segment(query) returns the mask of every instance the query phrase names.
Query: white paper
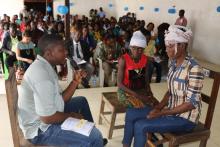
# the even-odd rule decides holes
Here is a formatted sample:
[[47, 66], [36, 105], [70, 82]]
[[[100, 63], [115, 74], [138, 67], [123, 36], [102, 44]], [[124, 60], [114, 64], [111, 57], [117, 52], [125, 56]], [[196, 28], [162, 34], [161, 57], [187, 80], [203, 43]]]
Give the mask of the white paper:
[[85, 60], [81, 60], [82, 61], [76, 63], [79, 64], [77, 65], [84, 64], [87, 62]]
[[61, 129], [66, 130], [73, 131], [86, 136], [89, 136], [95, 124], [93, 122], [89, 122], [86, 120], [82, 119], [78, 119], [70, 117], [68, 118], [62, 123], [61, 128]]
[[73, 56], [73, 60], [77, 63], [77, 65], [85, 64], [87, 62], [85, 60], [74, 57]]

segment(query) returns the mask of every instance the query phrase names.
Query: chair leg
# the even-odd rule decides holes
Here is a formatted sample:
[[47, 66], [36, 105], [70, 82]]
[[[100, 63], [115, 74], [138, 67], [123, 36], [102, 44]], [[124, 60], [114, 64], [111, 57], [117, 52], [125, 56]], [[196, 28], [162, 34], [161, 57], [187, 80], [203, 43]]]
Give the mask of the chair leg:
[[104, 107], [105, 103], [103, 99], [101, 101], [100, 113], [99, 116], [99, 124], [102, 124], [102, 119], [101, 115], [105, 115], [103, 114], [104, 110]]
[[180, 146], [173, 143], [175, 142], [170, 141], [169, 142], [169, 147], [178, 147]]
[[113, 134], [114, 127], [116, 118], [116, 114], [114, 110], [112, 113], [112, 115], [110, 121], [110, 125], [109, 129], [108, 138], [111, 139]]
[[152, 143], [151, 138], [152, 140], [152, 133], [148, 133], [146, 134], [147, 136], [146, 140], [147, 139], [145, 146], [146, 147], [157, 147]]
[[146, 147], [157, 147], [149, 140], [147, 140], [145, 146]]
[[206, 147], [207, 141], [207, 139], [202, 140], [200, 142], [200, 146], [198, 147]]

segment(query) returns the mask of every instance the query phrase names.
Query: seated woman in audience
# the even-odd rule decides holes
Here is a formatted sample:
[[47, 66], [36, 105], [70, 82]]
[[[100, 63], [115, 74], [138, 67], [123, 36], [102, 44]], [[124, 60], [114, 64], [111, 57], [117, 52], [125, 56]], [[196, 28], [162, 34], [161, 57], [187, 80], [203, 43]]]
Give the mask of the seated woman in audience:
[[65, 37], [64, 24], [62, 22], [58, 22], [60, 23], [57, 23], [57, 33], [61, 36], [62, 36], [63, 39], [65, 39]]
[[21, 66], [24, 70], [25, 72], [27, 69], [34, 60], [35, 58], [35, 54], [34, 49], [35, 45], [31, 40], [31, 32], [26, 30], [23, 34], [22, 39], [17, 45], [16, 56], [17, 60], [19, 61]]
[[143, 51], [146, 46], [146, 40], [145, 36], [140, 32], [142, 31], [138, 31], [134, 32], [130, 42], [130, 52], [123, 55], [122, 56], [119, 61], [118, 70], [118, 76], [117, 80], [118, 84], [118, 96], [120, 103], [122, 103], [125, 107], [130, 108], [142, 108], [149, 104], [152, 99], [153, 95], [148, 81], [148, 74], [147, 74], [149, 62], [148, 58], [143, 53]]
[[94, 40], [95, 39], [97, 43], [101, 41], [102, 41], [103, 31], [100, 27], [98, 23], [95, 23], [94, 28], [94, 33], [93, 31], [94, 36]]
[[187, 54], [187, 46], [192, 34], [191, 30], [184, 27], [178, 26], [170, 26], [168, 31], [165, 36], [166, 50], [168, 55], [171, 62], [170, 63], [168, 77], [168, 90], [165, 95], [162, 101], [158, 104], [152, 108], [150, 107], [146, 107], [142, 109], [128, 109], [126, 113], [125, 129], [123, 143], [124, 147], [130, 147], [132, 140], [134, 136], [134, 147], [144, 147], [146, 142], [146, 133], [151, 132], [149, 133], [159, 132], [157, 133], [176, 132], [189, 132], [195, 127], [198, 122], [200, 116], [201, 108], [201, 91], [203, 83], [203, 77], [202, 68], [198, 64], [192, 57]]
[[144, 54], [147, 56], [149, 56], [152, 64], [151, 63], [148, 70], [149, 76], [149, 82], [151, 82], [154, 69], [155, 67], [156, 69], [156, 83], [160, 83], [161, 79], [162, 69], [160, 61], [161, 63], [160, 55], [159, 57], [158, 51], [155, 45], [156, 44], [154, 39], [151, 39], [151, 37], [150, 33], [148, 33], [146, 34], [147, 42], [147, 46], [144, 51]]
[[122, 49], [121, 49], [123, 54], [129, 52], [129, 46], [130, 40], [132, 36], [132, 33], [129, 31], [123, 31], [123, 32], [121, 36], [122, 40], [121, 46], [122, 44]]

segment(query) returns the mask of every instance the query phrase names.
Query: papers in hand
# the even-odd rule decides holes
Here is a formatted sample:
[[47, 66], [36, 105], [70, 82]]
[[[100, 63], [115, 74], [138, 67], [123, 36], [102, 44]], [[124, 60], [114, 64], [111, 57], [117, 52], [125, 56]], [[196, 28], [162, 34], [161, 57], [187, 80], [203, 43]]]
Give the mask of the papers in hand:
[[89, 136], [95, 124], [93, 122], [89, 122], [86, 120], [82, 119], [78, 119], [70, 117], [68, 118], [62, 123], [61, 128], [61, 129], [66, 130], [73, 131], [80, 134], [87, 136]]
[[79, 65], [84, 64], [87, 62], [84, 60], [82, 60], [76, 63]]
[[78, 65], [85, 64], [87, 62], [85, 60], [77, 58], [74, 57], [73, 59], [77, 64]]

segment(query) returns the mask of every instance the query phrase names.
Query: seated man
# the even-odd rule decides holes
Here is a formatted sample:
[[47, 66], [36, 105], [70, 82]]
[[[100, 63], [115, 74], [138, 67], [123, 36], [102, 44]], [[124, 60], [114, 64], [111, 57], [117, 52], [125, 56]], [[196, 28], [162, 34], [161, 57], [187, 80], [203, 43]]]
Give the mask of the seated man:
[[[107, 86], [109, 85], [110, 81], [110, 80], [112, 80], [112, 72], [114, 69], [117, 70], [118, 60], [119, 57], [121, 53], [121, 49], [120, 45], [116, 42], [116, 38], [112, 35], [106, 35], [105, 39], [101, 45], [100, 43], [97, 47], [99, 51], [100, 50], [99, 54], [99, 58], [101, 59], [103, 63], [102, 62], [102, 67], [99, 68], [103, 68], [104, 72], [104, 85]], [[114, 81], [111, 81], [112, 82]]]
[[87, 73], [87, 74], [86, 78], [83, 78], [82, 85], [86, 88], [90, 88], [88, 80], [89, 81], [94, 71], [94, 67], [89, 62], [90, 57], [92, 56], [92, 52], [90, 51], [89, 46], [86, 41], [80, 40], [80, 39], [82, 35], [82, 30], [80, 26], [76, 27], [72, 35], [72, 39], [68, 42], [68, 46], [69, 50], [68, 57], [70, 59], [72, 66], [76, 69], [84, 69]]
[[[8, 67], [12, 67], [13, 66], [15, 61], [17, 61], [16, 57], [16, 53], [15, 53], [16, 51], [18, 42], [21, 40], [21, 36], [18, 35], [17, 26], [15, 24], [11, 24], [9, 28], [9, 31], [5, 33], [4, 38], [2, 38], [2, 43], [1, 50], [5, 50], [5, 52], [9, 51], [7, 54], [3, 54], [3, 57], [5, 57], [5, 61], [3, 62], [7, 63], [3, 65], [5, 65], [3, 68], [5, 72], [6, 73], [8, 69]], [[9, 74], [4, 74], [6, 80], [8, 75]]]
[[67, 52], [64, 47], [64, 43], [61, 37], [56, 35], [44, 35], [39, 41], [38, 46], [41, 51], [41, 55], [38, 55], [36, 60], [33, 62], [25, 73], [24, 77], [19, 90], [18, 109], [18, 117], [20, 128], [21, 128], [25, 138], [29, 140], [32, 143], [36, 145], [62, 146], [77, 147], [81, 146], [86, 147], [103, 147], [103, 139], [100, 131], [95, 127], [93, 129], [89, 137], [71, 131], [61, 130], [61, 123], [69, 117], [79, 118], [79, 119], [83, 118], [89, 121], [93, 122], [93, 120], [88, 103], [85, 97], [72, 97], [77, 86], [81, 82], [81, 78], [85, 76], [85, 72], [80, 71], [76, 71], [72, 81], [66, 89], [62, 92], [58, 84], [58, 77], [53, 67], [54, 66], [64, 63], [66, 58]]
[[144, 147], [146, 142], [146, 133], [150, 132], [152, 133], [156, 132], [160, 133], [173, 132], [186, 132], [191, 131], [195, 127], [199, 120], [201, 109], [201, 91], [203, 83], [203, 77], [202, 68], [198, 64], [192, 57], [187, 54], [187, 48], [188, 42], [193, 33], [189, 30], [187, 28], [179, 26], [171, 26], [165, 36], [166, 48], [167, 53], [171, 61], [169, 69], [168, 78], [168, 90], [165, 95], [162, 101], [153, 108], [147, 107], [140, 109], [128, 109], [126, 113], [125, 130], [124, 139], [123, 141], [124, 147], [129, 147], [131, 143], [134, 136], [134, 147]]

